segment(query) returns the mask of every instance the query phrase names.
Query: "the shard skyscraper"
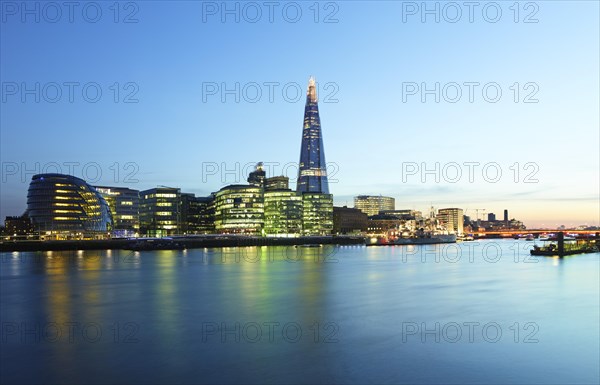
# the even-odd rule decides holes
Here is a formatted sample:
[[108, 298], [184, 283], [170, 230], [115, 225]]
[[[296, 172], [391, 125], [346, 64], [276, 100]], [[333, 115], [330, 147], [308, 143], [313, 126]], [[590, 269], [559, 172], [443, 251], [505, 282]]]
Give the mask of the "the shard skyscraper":
[[318, 106], [316, 86], [314, 78], [310, 77], [308, 85], [307, 94], [304, 116], [304, 120], [298, 177], [296, 190], [300, 193], [312, 192], [325, 194], [329, 194], [327, 174], [323, 141]]

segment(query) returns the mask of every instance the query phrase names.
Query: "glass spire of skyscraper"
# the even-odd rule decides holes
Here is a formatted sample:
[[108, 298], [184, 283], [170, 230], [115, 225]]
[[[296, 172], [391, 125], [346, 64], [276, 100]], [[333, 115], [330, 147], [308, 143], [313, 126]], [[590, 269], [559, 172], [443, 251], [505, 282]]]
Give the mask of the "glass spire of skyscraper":
[[316, 86], [314, 78], [310, 77], [308, 85], [306, 105], [305, 106], [304, 120], [301, 149], [298, 178], [296, 188], [297, 192], [316, 192], [325, 194], [329, 194], [325, 157], [318, 106]]

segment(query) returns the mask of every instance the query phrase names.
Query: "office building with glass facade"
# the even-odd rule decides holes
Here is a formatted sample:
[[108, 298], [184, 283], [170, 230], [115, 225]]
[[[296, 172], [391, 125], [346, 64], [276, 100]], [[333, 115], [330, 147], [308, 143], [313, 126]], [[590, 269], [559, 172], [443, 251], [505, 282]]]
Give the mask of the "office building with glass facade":
[[289, 178], [284, 176], [278, 176], [274, 177], [266, 178], [265, 183], [265, 190], [289, 189]]
[[216, 233], [232, 234], [263, 235], [264, 219], [264, 191], [262, 187], [250, 185], [231, 185], [223, 188], [216, 193], [214, 207], [215, 229]]
[[181, 193], [179, 188], [163, 187], [159, 187], [146, 190], [140, 192], [140, 233], [145, 236], [156, 237], [174, 235], [180, 233], [180, 215]]
[[59, 174], [39, 174], [33, 176], [29, 188], [27, 198], [27, 209], [26, 214], [30, 219], [35, 231], [46, 239], [102, 238], [109, 236], [112, 229], [112, 216], [107, 202], [97, 190], [83, 180], [74, 176]]
[[249, 175], [247, 179], [248, 183], [254, 186], [260, 187], [264, 187], [265, 185], [266, 173], [264, 170], [263, 164], [264, 163], [260, 162], [255, 165], [255, 170], [249, 173]]
[[271, 189], [264, 192], [264, 231], [267, 236], [290, 237], [299, 236], [302, 232], [303, 204], [301, 195], [289, 189]]
[[386, 211], [395, 210], [395, 199], [391, 197], [381, 196], [377, 196], [361, 195], [354, 198], [354, 208], [356, 208], [367, 214], [369, 216], [378, 215], [382, 211]]
[[308, 85], [304, 116], [299, 168], [296, 191], [300, 193], [309, 192], [313, 192], [329, 194], [328, 182], [324, 149], [318, 105], [316, 86], [315, 80], [311, 77]]
[[214, 196], [204, 197], [197, 197], [193, 194], [189, 193], [181, 193], [181, 235], [206, 234], [214, 233]]
[[444, 208], [438, 210], [437, 218], [443, 226], [445, 226], [448, 232], [457, 234], [458, 235], [462, 235], [464, 230], [464, 223], [463, 210], [459, 208]]
[[329, 194], [315, 193], [302, 193], [302, 200], [303, 207], [302, 218], [302, 234], [306, 236], [320, 236], [331, 235], [333, 231], [333, 195]]
[[110, 209], [113, 220], [113, 237], [130, 237], [139, 235], [140, 224], [139, 219], [139, 191], [127, 188], [119, 187], [95, 186], [96, 190], [104, 197]]

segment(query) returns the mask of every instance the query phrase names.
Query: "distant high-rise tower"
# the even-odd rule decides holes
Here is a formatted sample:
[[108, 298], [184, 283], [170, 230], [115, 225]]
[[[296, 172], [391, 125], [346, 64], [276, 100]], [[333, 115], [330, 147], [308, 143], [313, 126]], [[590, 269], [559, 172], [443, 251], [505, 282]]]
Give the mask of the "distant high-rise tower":
[[307, 97], [305, 108], [301, 150], [298, 177], [296, 190], [301, 193], [306, 192], [313, 192], [329, 194], [326, 166], [320, 119], [319, 115], [315, 80], [311, 77], [308, 84]]
[[249, 184], [260, 187], [264, 187], [266, 177], [266, 173], [264, 170], [263, 162], [259, 162], [255, 167], [255, 170], [249, 174], [249, 176], [247, 180]]

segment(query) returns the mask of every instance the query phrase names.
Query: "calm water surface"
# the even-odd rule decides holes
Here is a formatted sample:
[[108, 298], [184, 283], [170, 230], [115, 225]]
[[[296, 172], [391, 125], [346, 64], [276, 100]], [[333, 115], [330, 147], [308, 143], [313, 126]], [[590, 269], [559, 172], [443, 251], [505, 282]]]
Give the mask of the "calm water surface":
[[438, 246], [366, 247], [355, 246], [310, 248], [260, 247], [143, 252], [113, 251], [2, 253], [0, 267], [1, 367], [1, 383], [460, 383], [525, 384], [599, 383], [600, 321], [599, 254], [580, 255], [561, 259], [528, 256], [529, 242], [501, 240]]

